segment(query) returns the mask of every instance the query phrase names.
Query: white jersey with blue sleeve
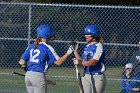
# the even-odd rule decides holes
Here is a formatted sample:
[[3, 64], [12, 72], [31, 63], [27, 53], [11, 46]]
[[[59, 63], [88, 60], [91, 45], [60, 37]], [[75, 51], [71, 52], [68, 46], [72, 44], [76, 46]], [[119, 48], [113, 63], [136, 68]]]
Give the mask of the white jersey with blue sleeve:
[[90, 74], [101, 73], [105, 71], [105, 62], [104, 61], [105, 53], [103, 45], [101, 43], [98, 43], [94, 44], [90, 44], [86, 45], [84, 49], [84, 53], [82, 54], [82, 58], [85, 62], [86, 61], [93, 59], [98, 60], [98, 63], [96, 65], [92, 66], [85, 66], [85, 74]]
[[34, 45], [35, 44], [30, 44], [29, 46], [24, 53], [23, 53], [21, 58], [26, 62], [27, 62], [27, 71], [42, 72], [46, 72], [49, 66], [51, 65], [60, 58], [55, 51], [52, 46], [49, 45], [44, 42], [40, 42], [38, 46], [37, 47], [36, 49]]

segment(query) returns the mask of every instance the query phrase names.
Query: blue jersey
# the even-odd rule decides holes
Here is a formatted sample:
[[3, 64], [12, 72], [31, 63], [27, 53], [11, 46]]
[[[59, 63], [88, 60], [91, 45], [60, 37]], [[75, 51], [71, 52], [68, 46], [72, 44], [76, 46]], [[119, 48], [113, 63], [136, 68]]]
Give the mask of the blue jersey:
[[101, 73], [105, 71], [105, 65], [104, 61], [105, 53], [103, 46], [101, 43], [98, 43], [94, 44], [90, 44], [86, 45], [86, 47], [84, 49], [84, 53], [82, 54], [82, 58], [85, 62], [86, 61], [93, 59], [98, 60], [98, 63], [96, 65], [92, 66], [85, 66], [85, 72], [86, 74], [90, 74]]
[[[139, 88], [140, 84], [140, 82], [132, 81], [130, 80], [139, 80], [139, 78], [140, 80], [139, 75], [134, 75], [136, 76], [132, 75], [131, 77], [127, 78], [125, 74], [123, 73], [121, 77], [122, 81], [121, 82], [122, 91], [123, 90], [127, 91], [124, 93], [132, 93], [129, 91], [132, 91], [132, 88]], [[126, 79], [127, 79], [127, 80], [126, 81]], [[139, 93], [139, 92], [138, 91], [138, 93]]]
[[29, 46], [24, 53], [23, 53], [21, 58], [26, 62], [27, 62], [27, 71], [42, 72], [46, 72], [48, 68], [48, 66], [52, 64], [60, 58], [52, 47], [44, 42], [40, 42], [36, 49], [35, 50], [35, 46], [34, 44], [30, 44]]

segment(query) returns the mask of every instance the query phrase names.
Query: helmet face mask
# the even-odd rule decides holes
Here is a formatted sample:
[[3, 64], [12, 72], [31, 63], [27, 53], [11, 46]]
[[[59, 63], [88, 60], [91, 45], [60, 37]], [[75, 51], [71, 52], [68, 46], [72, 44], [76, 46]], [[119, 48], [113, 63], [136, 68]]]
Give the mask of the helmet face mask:
[[51, 28], [48, 24], [42, 24], [44, 25], [40, 25], [37, 29], [37, 36], [41, 37], [42, 38], [50, 39], [53, 35], [54, 37], [54, 33]]

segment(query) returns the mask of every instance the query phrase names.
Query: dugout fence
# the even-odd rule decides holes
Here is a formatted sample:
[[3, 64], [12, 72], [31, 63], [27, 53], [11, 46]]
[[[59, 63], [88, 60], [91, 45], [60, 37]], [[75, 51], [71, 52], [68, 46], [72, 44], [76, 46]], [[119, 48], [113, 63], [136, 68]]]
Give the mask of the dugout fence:
[[[85, 26], [89, 24], [98, 24], [101, 29], [101, 34], [104, 39], [104, 43], [106, 48], [106, 55], [105, 59], [107, 68], [106, 74], [107, 76], [107, 80], [106, 93], [117, 93], [121, 90], [120, 85], [120, 79], [123, 68], [126, 63], [128, 63], [133, 53], [138, 50], [138, 43], [140, 39], [140, 7], [126, 6], [114, 6], [92, 5], [82, 5], [60, 4], [52, 4], [30, 3], [7, 3], [1, 2], [0, 5], [0, 55], [0, 84], [1, 82], [0, 89], [0, 93], [13, 93], [21, 93], [21, 91], [25, 92], [24, 79], [23, 77], [12, 75], [11, 72], [14, 71], [20, 72], [24, 74], [24, 71], [21, 70], [18, 61], [21, 55], [29, 44], [35, 40], [36, 36], [36, 30], [37, 26], [41, 23], [46, 22], [52, 26], [54, 32], [56, 33], [54, 41], [49, 43], [54, 47], [56, 51], [60, 56], [64, 54], [67, 50], [69, 45], [69, 42], [76, 38], [80, 45], [79, 52], [81, 55], [85, 44], [86, 44], [82, 34]], [[72, 62], [73, 55], [71, 55], [67, 61], [63, 65], [59, 66], [53, 65], [50, 68], [48, 72], [48, 78], [52, 80], [57, 82], [58, 85], [54, 86], [49, 85], [49, 93], [78, 93], [78, 86], [76, 82], [75, 75], [75, 70], [74, 66]], [[81, 73], [83, 73], [83, 67], [80, 68]], [[117, 88], [115, 87], [117, 84]]]

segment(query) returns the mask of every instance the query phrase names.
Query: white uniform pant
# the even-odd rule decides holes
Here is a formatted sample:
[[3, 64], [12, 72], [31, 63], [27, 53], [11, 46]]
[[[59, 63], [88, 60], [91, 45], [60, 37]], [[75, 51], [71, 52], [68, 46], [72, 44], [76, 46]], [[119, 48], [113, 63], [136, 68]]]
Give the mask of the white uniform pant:
[[84, 92], [85, 93], [103, 93], [105, 89], [106, 79], [106, 78], [105, 74], [97, 75], [91, 75], [94, 77], [92, 78], [90, 74], [86, 74], [84, 75], [86, 76], [82, 77], [82, 81]]
[[45, 73], [36, 72], [28, 71], [27, 71], [25, 76], [25, 80], [26, 88], [28, 93], [47, 93], [47, 85]]

